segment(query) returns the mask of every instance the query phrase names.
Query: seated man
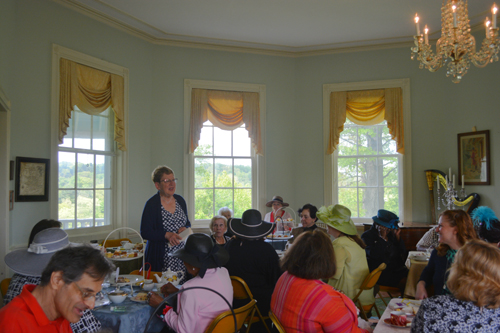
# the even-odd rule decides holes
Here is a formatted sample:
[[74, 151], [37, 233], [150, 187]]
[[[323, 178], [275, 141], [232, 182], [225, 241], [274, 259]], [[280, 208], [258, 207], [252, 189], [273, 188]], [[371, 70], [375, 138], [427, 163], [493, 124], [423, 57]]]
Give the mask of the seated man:
[[105, 277], [112, 272], [112, 265], [98, 250], [88, 246], [80, 246], [78, 247], [67, 247], [55, 253], [43, 271], [40, 286], [30, 285], [25, 285], [20, 295], [16, 297], [6, 306], [0, 309], [0, 333], [6, 332], [71, 332], [70, 323], [75, 323], [79, 321], [84, 311], [94, 307], [96, 293], [101, 290], [101, 285]]

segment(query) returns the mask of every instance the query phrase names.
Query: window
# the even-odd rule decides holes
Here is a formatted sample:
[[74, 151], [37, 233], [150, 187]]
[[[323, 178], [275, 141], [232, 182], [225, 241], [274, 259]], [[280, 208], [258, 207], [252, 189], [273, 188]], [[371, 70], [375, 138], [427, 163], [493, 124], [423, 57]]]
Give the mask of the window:
[[63, 224], [63, 229], [76, 229], [111, 225], [112, 212], [111, 214], [113, 189], [112, 174], [115, 152], [115, 145], [113, 139], [113, 123], [112, 110], [109, 109], [98, 115], [87, 115], [76, 108], [72, 113], [67, 134], [58, 148], [58, 218]]
[[347, 120], [341, 133], [337, 153], [336, 164], [334, 168], [336, 172], [337, 187], [338, 203], [349, 208], [353, 218], [370, 218], [376, 214], [378, 209], [386, 209], [400, 215], [400, 204], [399, 200], [403, 197], [400, 176], [400, 170], [402, 155], [396, 152], [396, 142], [392, 140], [385, 120], [377, 125], [365, 126], [357, 125]]
[[323, 120], [324, 148], [327, 153], [331, 144], [330, 127], [331, 96], [333, 92], [354, 91], [393, 88], [401, 88], [402, 96], [404, 127], [404, 156], [396, 152], [395, 142], [390, 139], [386, 122], [384, 121], [374, 125], [364, 126], [357, 125], [347, 119], [340, 134], [338, 147], [332, 154], [325, 153], [324, 170], [325, 187], [324, 192], [324, 202], [329, 205], [338, 203], [347, 206], [351, 210], [353, 221], [359, 223], [371, 223], [371, 217], [375, 215], [378, 209], [385, 209], [393, 211], [400, 217], [401, 221], [412, 221], [412, 190], [411, 149], [411, 112], [409, 79], [397, 79], [393, 80], [332, 84], [324, 84], [323, 89]]
[[[126, 147], [126, 135], [128, 108], [128, 69], [57, 45], [53, 45], [52, 60], [52, 125], [51, 174], [50, 196], [51, 200], [51, 218], [58, 219], [63, 223], [63, 227], [71, 237], [78, 236], [77, 241], [84, 241], [105, 237], [113, 229], [124, 226], [127, 219], [127, 211], [126, 207], [128, 183], [126, 165], [127, 156]], [[63, 89], [68, 79], [63, 64], [70, 62], [74, 63], [111, 76], [111, 86], [116, 88], [109, 96], [112, 100], [111, 106], [104, 105], [99, 109], [83, 112], [83, 108], [75, 107], [80, 103], [74, 103], [72, 99], [60, 97], [67, 93]], [[61, 110], [72, 110], [64, 115], [67, 120], [62, 120]], [[107, 94], [104, 92], [105, 97], [96, 100], [105, 104]], [[91, 90], [95, 94], [102, 93], [98, 90]], [[66, 134], [61, 129], [64, 123]], [[67, 103], [63, 108], [60, 103]]]
[[235, 217], [241, 217], [244, 210], [252, 208], [264, 211], [266, 200], [265, 185], [265, 155], [256, 154], [249, 137], [249, 133], [243, 125], [232, 130], [223, 130], [208, 120], [203, 122], [197, 147], [193, 153], [189, 153], [191, 145], [190, 134], [191, 106], [193, 89], [206, 89], [235, 92], [247, 92], [258, 93], [258, 102], [260, 106], [260, 131], [261, 142], [265, 142], [266, 92], [264, 85], [196, 80], [185, 79], [184, 84], [184, 129], [185, 133], [184, 142], [186, 149], [185, 162], [187, 169], [184, 173], [184, 192], [179, 194], [183, 195], [187, 202], [188, 214], [194, 228], [207, 228], [210, 220], [220, 208], [226, 206], [233, 210]]
[[245, 210], [252, 208], [252, 173], [253, 157], [251, 151], [251, 143], [247, 131], [243, 126], [234, 130], [228, 131], [217, 128], [208, 121], [204, 123], [201, 133], [199, 144], [194, 153], [195, 215], [195, 220], [210, 219], [216, 215], [219, 209], [226, 206], [233, 210], [235, 216], [241, 216]]

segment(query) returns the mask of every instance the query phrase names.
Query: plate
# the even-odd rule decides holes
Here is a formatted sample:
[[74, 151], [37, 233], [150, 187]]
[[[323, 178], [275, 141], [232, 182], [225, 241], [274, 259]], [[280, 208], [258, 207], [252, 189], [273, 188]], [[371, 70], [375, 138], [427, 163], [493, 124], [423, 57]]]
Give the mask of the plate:
[[108, 259], [115, 261], [127, 261], [136, 259], [141, 258], [143, 257], [143, 253], [142, 252], [137, 254], [139, 255], [136, 257], [117, 258], [113, 257], [109, 257]]
[[274, 240], [288, 240], [294, 237], [290, 235], [291, 236], [279, 235], [269, 235], [268, 234], [267, 239]]
[[143, 276], [139, 275], [119, 275], [119, 277], [121, 277], [126, 278], [130, 280], [129, 282], [120, 283], [116, 283], [116, 280], [114, 276], [113, 275], [110, 281], [111, 285], [125, 286], [130, 285], [134, 285], [137, 283], [142, 281], [143, 280]]
[[425, 261], [429, 260], [429, 258], [426, 253], [415, 253], [411, 255], [411, 259], [413, 259], [417, 261]]
[[387, 325], [391, 326], [395, 328], [399, 328], [404, 329], [411, 328], [411, 322], [409, 322], [408, 321], [407, 326], [401, 326], [393, 325], [391, 322], [390, 318], [386, 318], [385, 320], [384, 318], [384, 323]]
[[139, 303], [146, 303], [148, 302], [147, 298], [145, 299], [141, 299], [142, 297], [140, 296], [145, 295], [147, 296], [147, 293], [138, 293], [138, 294], [130, 298], [131, 301]]

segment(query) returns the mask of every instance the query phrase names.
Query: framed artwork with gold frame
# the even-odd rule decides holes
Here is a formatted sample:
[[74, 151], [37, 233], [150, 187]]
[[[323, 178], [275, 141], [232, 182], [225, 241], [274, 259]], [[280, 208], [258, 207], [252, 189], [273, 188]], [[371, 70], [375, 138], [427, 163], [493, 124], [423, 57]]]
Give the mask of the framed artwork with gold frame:
[[457, 134], [458, 144], [458, 155], [459, 185], [462, 185], [462, 174], [463, 176], [465, 185], [490, 185], [490, 149], [489, 130], [480, 131]]

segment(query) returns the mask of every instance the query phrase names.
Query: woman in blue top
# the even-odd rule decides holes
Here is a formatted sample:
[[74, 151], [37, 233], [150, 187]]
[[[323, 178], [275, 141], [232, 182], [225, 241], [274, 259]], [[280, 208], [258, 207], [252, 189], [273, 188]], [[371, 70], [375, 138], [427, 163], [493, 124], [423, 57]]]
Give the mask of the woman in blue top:
[[428, 297], [426, 289], [429, 285], [434, 285], [434, 295], [441, 295], [449, 293], [446, 288], [447, 271], [453, 262], [456, 252], [469, 240], [477, 238], [470, 216], [464, 210], [447, 210], [440, 214], [438, 226], [436, 230], [439, 236], [439, 246], [432, 251], [428, 264], [424, 269], [417, 285], [415, 299], [423, 299]]
[[174, 272], [180, 271], [184, 272], [183, 277], [183, 281], [185, 278], [185, 267], [180, 259], [167, 255], [183, 247], [184, 243], [179, 233], [185, 230], [191, 226], [188, 216], [186, 202], [182, 196], [175, 194], [176, 186], [176, 179], [172, 170], [166, 166], [159, 166], [152, 172], [152, 179], [158, 192], [147, 201], [144, 208], [141, 223], [141, 236], [148, 241], [145, 253], [145, 261], [150, 263], [152, 271], [165, 271], [170, 268]]

